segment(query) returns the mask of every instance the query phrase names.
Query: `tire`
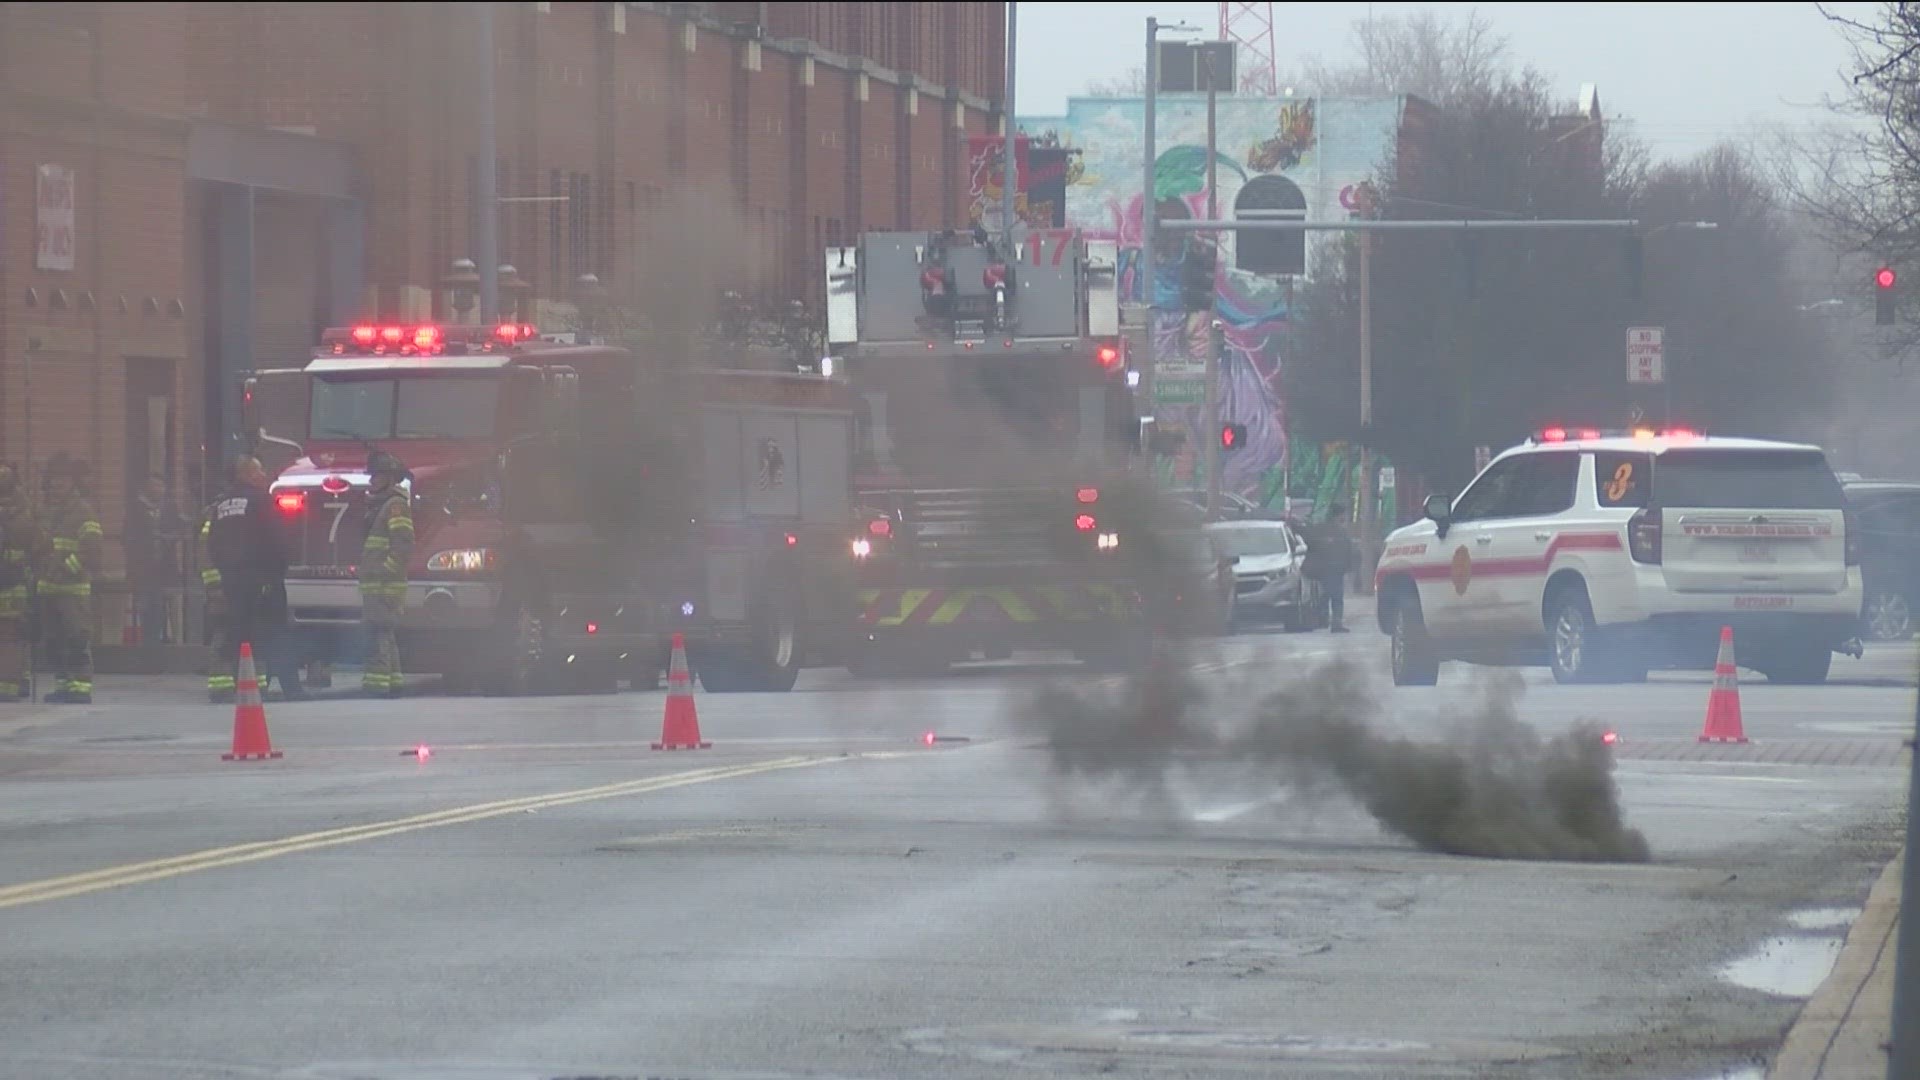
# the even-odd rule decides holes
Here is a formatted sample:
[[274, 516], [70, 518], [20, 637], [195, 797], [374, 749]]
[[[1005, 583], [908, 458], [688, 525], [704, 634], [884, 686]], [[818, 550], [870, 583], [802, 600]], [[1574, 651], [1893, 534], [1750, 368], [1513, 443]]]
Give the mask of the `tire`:
[[1862, 624], [1863, 636], [1872, 641], [1907, 641], [1913, 636], [1914, 628], [1911, 604], [1904, 593], [1893, 589], [1875, 588], [1863, 603]]
[[1823, 685], [1828, 681], [1833, 654], [1830, 648], [1823, 646], [1805, 646], [1798, 648], [1784, 648], [1764, 659], [1765, 666], [1760, 668], [1770, 682], [1785, 685]]
[[744, 648], [712, 650], [701, 663], [699, 677], [703, 688], [716, 693], [749, 692], [790, 692], [796, 685], [801, 668], [802, 651], [799, 637], [797, 613], [791, 600], [783, 593], [769, 599], [756, 615], [752, 642]]
[[1567, 585], [1556, 589], [1546, 605], [1549, 665], [1556, 682], [1563, 684], [1589, 684], [1601, 681], [1598, 675], [1599, 647], [1590, 602], [1583, 586]]
[[1417, 596], [1402, 594], [1392, 601], [1390, 620], [1391, 672], [1394, 686], [1435, 686], [1438, 680], [1439, 665], [1426, 629]]
[[1648, 677], [1648, 664], [1626, 648], [1611, 634], [1596, 625], [1589, 598], [1583, 584], [1565, 584], [1556, 589], [1546, 605], [1549, 663], [1556, 683], [1586, 685], [1613, 683], [1643, 683]]
[[514, 604], [497, 625], [494, 647], [489, 652], [486, 670], [481, 675], [480, 680], [486, 692], [494, 696], [522, 696], [539, 691], [548, 665], [544, 619], [532, 605]]

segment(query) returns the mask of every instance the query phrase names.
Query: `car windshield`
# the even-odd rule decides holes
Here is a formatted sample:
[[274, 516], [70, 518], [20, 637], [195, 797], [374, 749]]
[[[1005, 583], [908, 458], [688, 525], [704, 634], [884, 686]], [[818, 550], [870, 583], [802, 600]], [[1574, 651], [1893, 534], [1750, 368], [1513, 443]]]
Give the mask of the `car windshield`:
[[315, 439], [391, 439], [482, 438], [492, 435], [497, 424], [500, 381], [494, 377], [438, 376], [370, 379], [363, 378], [319, 379], [314, 383], [310, 413], [310, 436]]
[[1290, 553], [1290, 545], [1286, 530], [1279, 527], [1234, 527], [1209, 529], [1209, 534], [1224, 556], [1249, 557]]
[[1815, 450], [1732, 450], [1688, 449], [1669, 451], [1658, 458], [1654, 472], [1654, 497], [1659, 506], [1713, 509], [1837, 509], [1845, 506], [1845, 494], [1822, 453]]

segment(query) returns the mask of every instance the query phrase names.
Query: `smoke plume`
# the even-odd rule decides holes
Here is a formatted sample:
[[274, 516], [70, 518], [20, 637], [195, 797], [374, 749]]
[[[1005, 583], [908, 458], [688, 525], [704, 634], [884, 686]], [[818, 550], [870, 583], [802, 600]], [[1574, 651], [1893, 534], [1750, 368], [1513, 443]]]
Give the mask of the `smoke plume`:
[[1150, 804], [1172, 805], [1168, 779], [1175, 769], [1209, 758], [1257, 768], [1266, 779], [1305, 795], [1343, 792], [1366, 809], [1381, 826], [1433, 852], [1490, 858], [1640, 862], [1651, 857], [1643, 834], [1625, 826], [1612, 777], [1612, 759], [1598, 727], [1584, 722], [1563, 734], [1544, 739], [1516, 714], [1522, 683], [1509, 672], [1485, 679], [1476, 698], [1437, 717], [1435, 741], [1417, 741], [1380, 732], [1383, 708], [1364, 669], [1352, 659], [1339, 658], [1286, 675], [1237, 717], [1225, 701], [1210, 700], [1177, 654], [1169, 650], [1113, 699], [1061, 686], [1046, 687], [1034, 698], [1027, 716], [1043, 730], [1057, 783], [1098, 782], [1117, 787]]

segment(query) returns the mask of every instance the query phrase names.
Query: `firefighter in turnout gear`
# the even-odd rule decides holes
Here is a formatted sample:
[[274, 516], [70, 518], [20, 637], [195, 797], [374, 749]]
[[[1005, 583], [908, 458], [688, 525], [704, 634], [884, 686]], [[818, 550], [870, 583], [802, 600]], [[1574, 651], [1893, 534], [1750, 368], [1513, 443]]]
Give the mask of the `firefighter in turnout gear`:
[[31, 557], [39, 546], [35, 533], [36, 527], [15, 465], [0, 462], [0, 704], [25, 698], [30, 692], [29, 674], [32, 646], [29, 625]]
[[403, 485], [407, 479], [406, 467], [390, 453], [376, 450], [369, 459], [370, 486], [366, 532], [357, 570], [364, 622], [371, 633], [371, 651], [363, 676], [363, 690], [372, 695], [398, 697], [402, 689], [402, 671], [397, 641], [397, 628], [404, 610], [407, 586], [407, 567], [414, 541], [414, 524], [410, 514], [410, 493]]
[[230, 697], [235, 689], [239, 646], [248, 642], [262, 658], [269, 674], [277, 674], [287, 699], [304, 696], [286, 640], [287, 605], [285, 575], [289, 561], [285, 539], [273, 513], [267, 474], [257, 458], [242, 455], [233, 461], [229, 492], [210, 507], [205, 533], [211, 571], [209, 597], [217, 592], [223, 617], [216, 657], [209, 669], [208, 694], [218, 700]]
[[228, 648], [226, 631], [227, 611], [221, 588], [222, 578], [220, 570], [213, 564], [210, 546], [212, 511], [210, 506], [203, 515], [199, 533], [207, 564], [201, 571], [204, 599], [204, 624], [206, 628], [208, 654], [207, 687], [209, 702], [216, 704], [231, 704], [234, 700], [237, 685], [234, 670], [225, 660]]
[[85, 465], [62, 455], [49, 462], [44, 479], [44, 538], [36, 568], [36, 589], [41, 601], [47, 656], [57, 681], [57, 688], [45, 701], [85, 705], [92, 701], [92, 575], [100, 567], [103, 531], [96, 515], [81, 492], [88, 472]]

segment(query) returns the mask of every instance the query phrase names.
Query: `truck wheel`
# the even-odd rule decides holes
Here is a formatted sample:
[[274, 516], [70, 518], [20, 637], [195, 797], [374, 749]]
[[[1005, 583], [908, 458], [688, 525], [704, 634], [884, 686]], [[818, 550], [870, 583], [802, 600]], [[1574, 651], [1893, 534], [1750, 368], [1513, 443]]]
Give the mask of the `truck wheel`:
[[522, 696], [536, 691], [547, 662], [544, 621], [536, 611], [524, 605], [516, 605], [500, 622], [486, 672], [483, 677], [487, 692], [496, 696]]
[[703, 687], [710, 692], [787, 692], [793, 689], [799, 677], [802, 656], [796, 612], [790, 598], [777, 596], [767, 602], [756, 617], [752, 642], [745, 648], [707, 650], [700, 664], [699, 678]]

